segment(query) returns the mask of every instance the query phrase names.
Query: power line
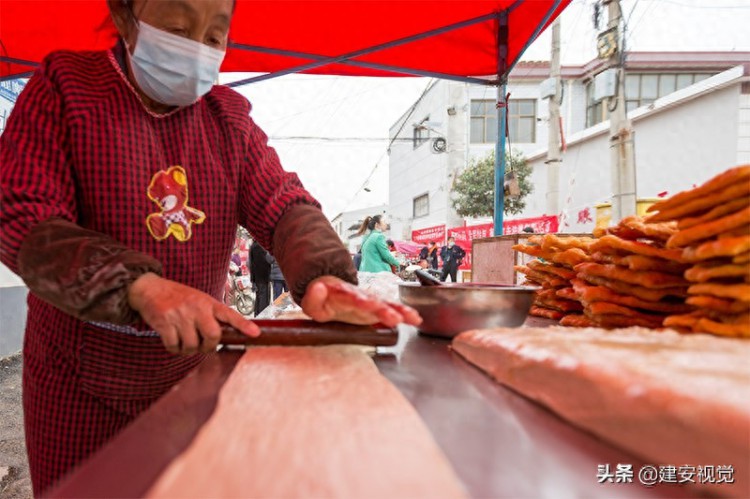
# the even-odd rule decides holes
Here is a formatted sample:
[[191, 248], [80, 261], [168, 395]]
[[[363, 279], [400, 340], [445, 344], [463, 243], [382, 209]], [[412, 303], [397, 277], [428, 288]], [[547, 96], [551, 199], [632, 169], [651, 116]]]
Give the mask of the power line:
[[276, 141], [312, 141], [335, 142], [386, 142], [391, 141], [390, 143], [397, 141], [408, 141], [410, 142], [414, 139], [408, 138], [398, 138], [390, 139], [386, 137], [335, 137], [313, 136], [269, 136], [269, 140]]

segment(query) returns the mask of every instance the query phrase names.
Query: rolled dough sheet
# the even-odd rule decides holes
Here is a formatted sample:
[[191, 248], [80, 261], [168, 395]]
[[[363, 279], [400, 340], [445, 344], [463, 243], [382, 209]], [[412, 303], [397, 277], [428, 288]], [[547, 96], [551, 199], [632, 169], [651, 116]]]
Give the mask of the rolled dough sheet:
[[339, 497], [343, 498], [376, 497], [465, 497], [464, 490], [450, 465], [411, 405], [379, 372], [367, 353], [359, 347], [345, 345], [321, 347], [266, 347], [249, 349], [240, 360], [222, 389], [215, 412], [186, 451], [171, 463], [148, 493], [149, 497]]
[[470, 331], [453, 338], [452, 349], [498, 381], [541, 403], [572, 423], [639, 456], [654, 465], [733, 465], [735, 483], [716, 485], [717, 493], [750, 498], [750, 341], [699, 334], [681, 335], [673, 331], [658, 331], [636, 328], [607, 331], [596, 328], [509, 328]]

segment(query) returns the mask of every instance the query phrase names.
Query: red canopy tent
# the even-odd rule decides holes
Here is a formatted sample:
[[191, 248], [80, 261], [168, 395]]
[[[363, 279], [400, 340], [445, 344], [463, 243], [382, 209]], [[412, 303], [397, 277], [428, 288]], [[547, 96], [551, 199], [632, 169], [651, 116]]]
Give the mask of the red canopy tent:
[[[222, 68], [226, 72], [257, 72], [266, 74], [232, 84], [236, 86], [289, 73], [309, 73], [370, 76], [418, 75], [498, 86], [499, 118], [497, 149], [495, 227], [502, 227], [504, 156], [505, 127], [504, 88], [506, 77], [526, 48], [571, 0], [238, 0], [230, 34], [231, 43]], [[106, 49], [114, 43], [113, 32], [101, 28], [108, 16], [105, 0], [0, 0], [0, 80], [27, 76], [46, 54], [57, 49], [89, 50]]]

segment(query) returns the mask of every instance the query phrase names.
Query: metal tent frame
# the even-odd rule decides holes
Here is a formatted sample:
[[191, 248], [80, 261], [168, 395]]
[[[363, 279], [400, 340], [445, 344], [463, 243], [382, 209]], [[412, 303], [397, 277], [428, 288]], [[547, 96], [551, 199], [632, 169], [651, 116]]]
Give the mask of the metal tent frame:
[[[504, 207], [504, 179], [506, 167], [505, 155], [507, 106], [506, 97], [506, 88], [508, 75], [522, 55], [539, 35], [564, 0], [555, 0], [540, 21], [513, 61], [508, 61], [509, 18], [511, 13], [526, 0], [517, 0], [504, 10], [487, 14], [381, 44], [335, 56], [324, 56], [316, 54], [237, 43], [230, 43], [228, 47], [240, 50], [305, 59], [311, 62], [277, 71], [230, 83], [229, 87], [237, 87], [294, 73], [300, 73], [331, 64], [342, 64], [412, 76], [430, 77], [454, 81], [497, 87], [497, 118], [498, 122], [495, 149], [494, 235], [502, 235]], [[492, 20], [497, 21], [497, 66], [496, 79], [488, 79], [466, 76], [461, 76], [418, 69], [354, 60], [359, 57]], [[0, 62], [36, 67], [38, 63], [0, 55]], [[31, 72], [2, 77], [0, 81], [31, 76]]]

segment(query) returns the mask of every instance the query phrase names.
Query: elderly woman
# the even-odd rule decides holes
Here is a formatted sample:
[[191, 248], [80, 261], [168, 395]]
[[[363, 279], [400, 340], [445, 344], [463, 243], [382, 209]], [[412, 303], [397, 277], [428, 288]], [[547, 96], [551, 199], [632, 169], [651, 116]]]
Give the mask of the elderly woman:
[[227, 87], [214, 86], [225, 53], [234, 0], [107, 0], [119, 37], [115, 46], [106, 52], [58, 52], [49, 55], [27, 84], [0, 139], [1, 232], [0, 255], [1, 261], [23, 278], [30, 290], [24, 350], [24, 408], [27, 444], [34, 491], [38, 495], [103, 444], [176, 383], [218, 345], [221, 323], [229, 324], [252, 336], [260, 333], [257, 327], [219, 301], [238, 222], [279, 260], [292, 293], [307, 314], [318, 321], [340, 320], [358, 323], [417, 323], [420, 319], [413, 310], [362, 295], [354, 285], [357, 277], [348, 253], [324, 217], [316, 200], [304, 189], [296, 175], [284, 172], [266, 137], [249, 116], [250, 104]]

